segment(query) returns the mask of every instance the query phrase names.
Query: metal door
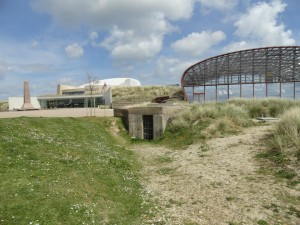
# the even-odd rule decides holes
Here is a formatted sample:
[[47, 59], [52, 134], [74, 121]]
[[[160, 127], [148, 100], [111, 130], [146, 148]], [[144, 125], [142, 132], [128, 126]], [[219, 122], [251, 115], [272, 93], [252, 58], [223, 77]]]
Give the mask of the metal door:
[[153, 115], [143, 115], [143, 127], [144, 135], [143, 135], [145, 140], [153, 140]]

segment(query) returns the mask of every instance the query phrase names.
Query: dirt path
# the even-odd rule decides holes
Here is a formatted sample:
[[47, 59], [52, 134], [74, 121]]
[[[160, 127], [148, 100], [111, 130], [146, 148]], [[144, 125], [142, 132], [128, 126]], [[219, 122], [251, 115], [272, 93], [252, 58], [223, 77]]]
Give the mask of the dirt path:
[[157, 215], [150, 221], [144, 221], [148, 224], [214, 224], [218, 225], [223, 224], [300, 224], [299, 198], [300, 192], [299, 188], [289, 188], [285, 182], [280, 182], [273, 176], [260, 173], [260, 165], [254, 157], [261, 148], [260, 141], [264, 134], [270, 130], [272, 126], [260, 126], [247, 129], [241, 134], [224, 138], [218, 138], [210, 140], [204, 145], [194, 145], [185, 150], [172, 150], [165, 148], [146, 145], [139, 145], [134, 147], [134, 151], [138, 154], [139, 158], [144, 166], [143, 173], [147, 179], [144, 183], [145, 188], [149, 194], [159, 205]]

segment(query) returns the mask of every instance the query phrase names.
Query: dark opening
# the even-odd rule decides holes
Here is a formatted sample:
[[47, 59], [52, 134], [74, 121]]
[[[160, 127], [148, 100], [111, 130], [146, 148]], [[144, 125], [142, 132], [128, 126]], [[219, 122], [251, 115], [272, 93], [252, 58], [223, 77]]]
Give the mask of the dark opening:
[[143, 115], [143, 119], [144, 135], [144, 139], [147, 140], [153, 140], [153, 115]]

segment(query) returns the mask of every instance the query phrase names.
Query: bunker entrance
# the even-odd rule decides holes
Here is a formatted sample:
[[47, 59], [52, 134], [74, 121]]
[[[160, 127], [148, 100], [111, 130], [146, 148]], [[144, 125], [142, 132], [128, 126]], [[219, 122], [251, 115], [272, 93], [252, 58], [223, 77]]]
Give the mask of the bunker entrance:
[[144, 133], [143, 135], [145, 140], [153, 140], [153, 115], [143, 115], [143, 133]]

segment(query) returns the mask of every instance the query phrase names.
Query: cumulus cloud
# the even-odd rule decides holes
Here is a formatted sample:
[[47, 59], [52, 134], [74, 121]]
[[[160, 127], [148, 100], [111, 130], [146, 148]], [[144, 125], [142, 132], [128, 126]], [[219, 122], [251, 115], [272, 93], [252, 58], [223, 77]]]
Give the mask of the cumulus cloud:
[[233, 8], [237, 5], [238, 1], [239, 0], [198, 0], [202, 5], [203, 6], [210, 9], [214, 9], [221, 10], [221, 11], [228, 10]]
[[71, 58], [78, 58], [82, 56], [84, 52], [83, 48], [77, 43], [73, 43], [73, 44], [68, 45], [65, 49], [66, 54]]
[[200, 33], [195, 33], [197, 32], [192, 33], [185, 37], [179, 40], [178, 40], [171, 45], [174, 50], [179, 53], [186, 54], [194, 56], [198, 56], [202, 55], [202, 54], [213, 46], [216, 45], [226, 38], [226, 34], [221, 31], [217, 31], [213, 32], [209, 31], [203, 31]]
[[63, 1], [59, 0], [33, 0], [33, 7], [37, 10], [46, 12], [53, 16], [54, 19], [64, 25], [69, 26], [74, 26], [87, 25], [93, 27], [108, 28], [114, 25], [125, 26], [129, 26], [131, 27], [135, 24], [146, 26], [151, 26], [151, 22], [157, 19], [155, 15], [156, 13], [160, 13], [170, 20], [176, 20], [190, 17], [192, 13], [194, 0], [175, 0], [171, 1], [151, 0], [116, 0], [112, 1], [108, 0], [67, 0]]
[[159, 58], [156, 62], [156, 75], [163, 77], [167, 77], [170, 82], [178, 82], [178, 81], [185, 70], [187, 68], [191, 65], [195, 63], [197, 61], [185, 61], [178, 58], [159, 57]]
[[292, 37], [292, 30], [286, 30], [285, 26], [278, 18], [280, 14], [284, 12], [286, 4], [279, 0], [274, 0], [269, 3], [262, 2], [252, 5], [248, 10], [246, 14], [242, 15], [234, 24], [236, 28], [235, 34], [242, 40], [235, 43], [232, 43], [225, 49], [230, 50], [239, 50], [247, 47], [275, 46], [273, 45], [295, 45], [295, 41]]
[[[151, 0], [116, 0], [112, 1], [108, 0], [67, 0], [63, 1], [59, 0], [33, 0], [33, 6], [36, 10], [48, 13], [60, 24], [64, 26], [73, 28], [82, 26], [91, 27], [95, 30], [89, 36], [92, 46], [100, 46], [96, 41], [98, 37], [97, 31], [109, 30], [110, 34], [104, 41], [101, 46], [109, 49], [113, 58], [126, 60], [130, 60], [135, 58], [146, 59], [155, 55], [161, 50], [164, 35], [176, 29], [172, 24], [173, 21], [187, 19], [192, 16], [195, 0], [175, 0], [171, 1]], [[129, 34], [131, 39], [125, 37], [121, 33]]]
[[91, 41], [96, 41], [98, 37], [98, 33], [95, 31], [89, 33], [89, 37]]
[[116, 27], [111, 31], [111, 35], [100, 44], [111, 51], [111, 56], [116, 59], [128, 61], [129, 60], [140, 60], [147, 59], [152, 57], [159, 52], [162, 46], [162, 36], [153, 34], [148, 37], [141, 36], [132, 30], [123, 31]]

